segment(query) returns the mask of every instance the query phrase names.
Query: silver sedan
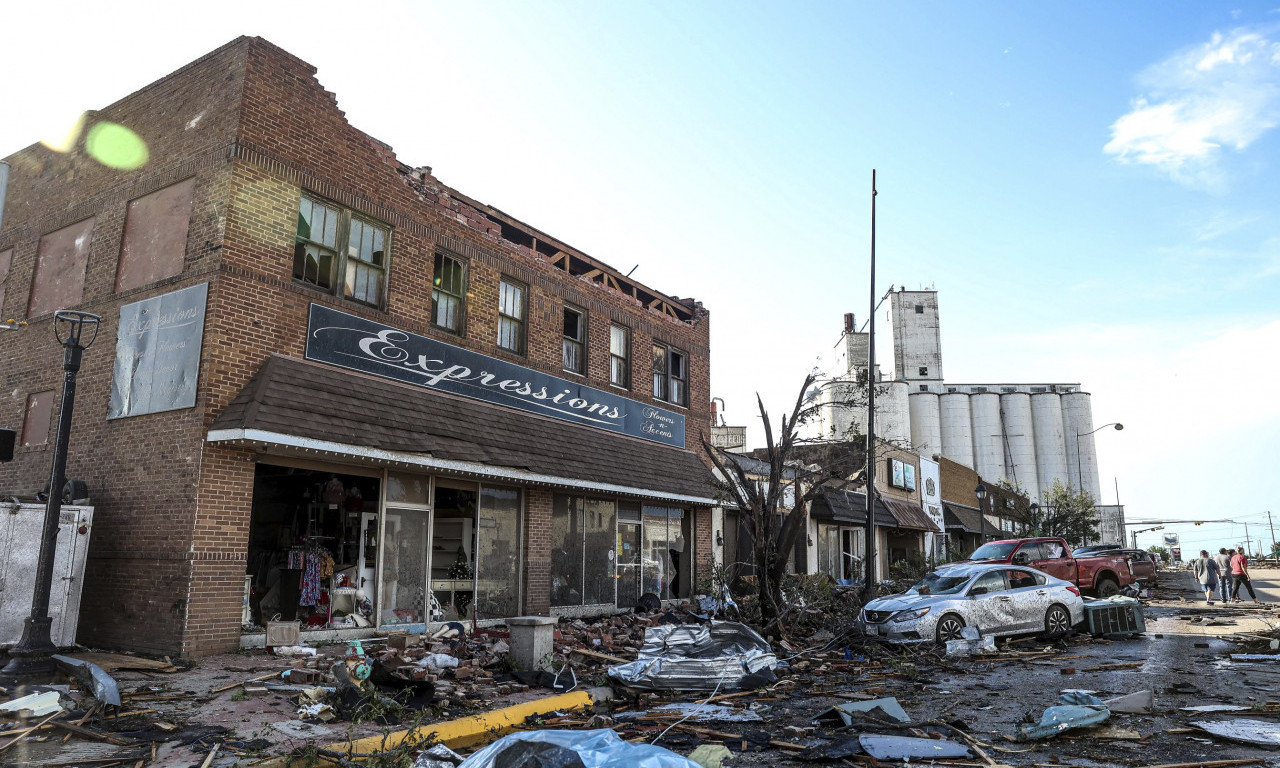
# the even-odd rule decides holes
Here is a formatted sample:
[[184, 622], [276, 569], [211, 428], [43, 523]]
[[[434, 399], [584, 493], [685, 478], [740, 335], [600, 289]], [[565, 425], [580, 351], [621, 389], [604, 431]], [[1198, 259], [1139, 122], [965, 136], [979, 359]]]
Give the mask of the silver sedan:
[[1083, 601], [1077, 586], [1034, 569], [1001, 564], [957, 564], [939, 567], [906, 592], [872, 600], [863, 609], [859, 620], [866, 634], [883, 637], [891, 642], [919, 642], [932, 640], [940, 644], [960, 638], [965, 627], [975, 627], [983, 637], [1042, 632], [1053, 634], [1064, 633], [1084, 620]]

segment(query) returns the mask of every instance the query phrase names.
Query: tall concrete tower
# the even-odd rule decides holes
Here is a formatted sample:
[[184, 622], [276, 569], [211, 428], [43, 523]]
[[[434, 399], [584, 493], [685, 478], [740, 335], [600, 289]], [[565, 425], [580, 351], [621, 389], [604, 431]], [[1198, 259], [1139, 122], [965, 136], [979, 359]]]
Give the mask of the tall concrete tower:
[[940, 382], [943, 378], [940, 338], [940, 330], [937, 291], [898, 291], [889, 295], [892, 326], [892, 340], [895, 369], [895, 379], [909, 382], [924, 381]]

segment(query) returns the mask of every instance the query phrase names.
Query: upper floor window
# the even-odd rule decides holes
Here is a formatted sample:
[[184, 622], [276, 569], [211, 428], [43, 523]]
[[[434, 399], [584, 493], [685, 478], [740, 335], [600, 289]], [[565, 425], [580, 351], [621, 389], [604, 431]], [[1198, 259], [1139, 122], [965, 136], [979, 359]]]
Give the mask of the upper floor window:
[[518, 354], [524, 354], [526, 341], [526, 318], [527, 288], [522, 284], [517, 283], [508, 278], [504, 277], [500, 280], [498, 331], [498, 345], [502, 348]]
[[630, 332], [627, 327], [616, 325], [611, 325], [610, 332], [610, 384], [624, 388], [630, 388]]
[[116, 278], [116, 291], [123, 291], [143, 286], [180, 273], [185, 260], [195, 181], [191, 178], [128, 202], [125, 228]]
[[686, 354], [674, 348], [659, 344], [654, 344], [653, 386], [653, 398], [687, 407], [688, 397], [688, 371]]
[[456, 333], [461, 333], [465, 304], [466, 282], [466, 263], [437, 252], [435, 259], [435, 264], [432, 295], [432, 321], [434, 325]]
[[40, 240], [27, 313], [30, 318], [78, 305], [82, 302], [94, 218], [89, 218], [78, 223], [44, 235]]
[[390, 233], [388, 229], [355, 216], [351, 211], [317, 201], [302, 195], [298, 217], [293, 274], [294, 279], [335, 294], [340, 284], [344, 296], [353, 300], [379, 307], [384, 303], [387, 266], [387, 250]]
[[585, 346], [586, 330], [586, 317], [583, 311], [572, 307], [566, 306], [563, 311], [563, 342], [562, 346], [563, 370], [579, 374], [586, 374]]

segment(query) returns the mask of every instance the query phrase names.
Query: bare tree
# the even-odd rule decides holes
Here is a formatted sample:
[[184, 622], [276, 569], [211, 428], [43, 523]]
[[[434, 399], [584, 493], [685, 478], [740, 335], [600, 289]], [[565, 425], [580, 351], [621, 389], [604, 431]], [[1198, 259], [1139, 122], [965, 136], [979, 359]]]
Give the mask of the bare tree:
[[[745, 517], [751, 538], [752, 556], [761, 613], [761, 630], [769, 637], [781, 636], [781, 620], [786, 614], [782, 590], [789, 555], [804, 532], [811, 502], [820, 495], [832, 490], [841, 490], [859, 484], [866, 455], [851, 459], [845, 444], [831, 443], [823, 461], [812, 463], [813, 452], [799, 450], [804, 441], [799, 434], [801, 427], [814, 417], [819, 406], [812, 403], [809, 392], [816, 378], [811, 374], [806, 377], [791, 412], [782, 417], [776, 436], [768, 413], [761, 399], [757, 397], [759, 412], [764, 424], [766, 446], [759, 458], [758, 470], [749, 470], [729, 452], [715, 447], [704, 437], [703, 445], [722, 476], [722, 491]], [[788, 511], [783, 503], [790, 488], [795, 501]]]

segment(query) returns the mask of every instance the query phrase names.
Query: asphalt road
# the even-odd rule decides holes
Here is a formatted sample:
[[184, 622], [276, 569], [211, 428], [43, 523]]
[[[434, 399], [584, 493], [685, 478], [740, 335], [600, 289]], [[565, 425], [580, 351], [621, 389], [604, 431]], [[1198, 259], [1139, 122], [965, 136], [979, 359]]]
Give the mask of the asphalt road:
[[[1280, 569], [1259, 569], [1255, 567], [1250, 572], [1252, 585], [1259, 601], [1265, 603], [1280, 604]], [[1161, 582], [1166, 584], [1166, 579], [1174, 575], [1161, 571]], [[1242, 586], [1242, 600], [1248, 601], [1249, 599], [1247, 591]], [[1193, 583], [1188, 571], [1185, 578], [1189, 583]]]

